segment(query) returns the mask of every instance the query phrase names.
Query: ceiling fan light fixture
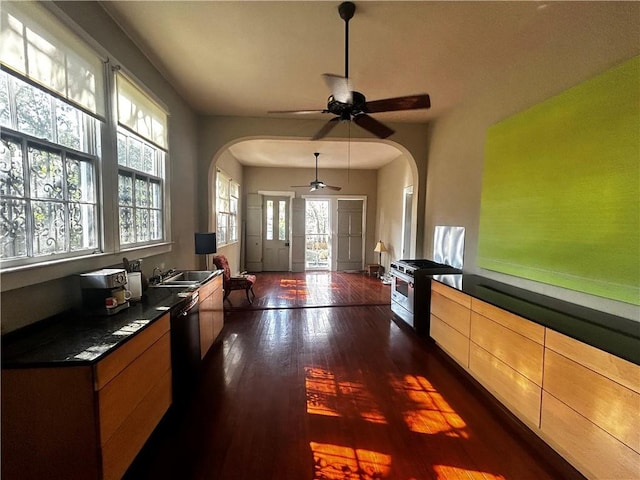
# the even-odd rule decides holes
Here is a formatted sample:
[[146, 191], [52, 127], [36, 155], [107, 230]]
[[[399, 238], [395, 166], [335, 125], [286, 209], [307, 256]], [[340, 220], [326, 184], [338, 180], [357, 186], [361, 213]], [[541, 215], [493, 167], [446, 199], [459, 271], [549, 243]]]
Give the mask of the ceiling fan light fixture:
[[323, 182], [318, 180], [318, 158], [320, 154], [319, 152], [314, 152], [315, 158], [315, 180], [311, 181], [308, 185], [295, 185], [290, 188], [295, 188], [310, 187], [310, 192], [317, 191], [315, 190], [326, 188], [331, 190], [340, 191], [342, 187], [328, 185]]

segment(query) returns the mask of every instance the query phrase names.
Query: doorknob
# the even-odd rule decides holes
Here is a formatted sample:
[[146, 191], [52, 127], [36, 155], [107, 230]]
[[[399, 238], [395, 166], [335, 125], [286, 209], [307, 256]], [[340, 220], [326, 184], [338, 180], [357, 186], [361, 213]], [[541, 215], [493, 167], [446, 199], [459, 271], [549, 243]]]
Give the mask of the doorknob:
[[285, 242], [285, 246], [289, 247], [290, 246], [290, 242], [286, 241], [288, 242]]

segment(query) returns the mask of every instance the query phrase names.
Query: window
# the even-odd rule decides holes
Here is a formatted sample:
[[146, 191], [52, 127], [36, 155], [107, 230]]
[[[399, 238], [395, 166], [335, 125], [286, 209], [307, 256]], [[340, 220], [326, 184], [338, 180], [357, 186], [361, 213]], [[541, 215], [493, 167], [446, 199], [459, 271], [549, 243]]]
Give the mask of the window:
[[[101, 252], [116, 253], [122, 248], [153, 245], [166, 241], [165, 175], [168, 152], [168, 113], [133, 78], [106, 60], [106, 53], [99, 55], [40, 2], [4, 2], [0, 15], [0, 128], [0, 257], [3, 269]], [[117, 145], [117, 156], [105, 157], [102, 150], [103, 145]], [[104, 114], [109, 111], [117, 113], [115, 122]], [[118, 221], [110, 215], [117, 205]], [[118, 179], [117, 186], [101, 177]], [[112, 198], [117, 198], [117, 204], [111, 206]]]
[[217, 244], [222, 245], [234, 243], [238, 241], [238, 224], [237, 226], [238, 210], [239, 185], [221, 171], [217, 171], [217, 200], [216, 204], [217, 220]]
[[117, 74], [118, 109], [118, 130], [117, 134], [119, 235], [121, 245], [143, 244], [164, 239], [163, 204], [167, 114], [151, 99], [129, 79], [122, 74]]
[[0, 255], [4, 267], [93, 253], [100, 245], [100, 217], [97, 186], [102, 121], [99, 116], [104, 111], [103, 72], [101, 60], [63, 27], [54, 21], [48, 25], [57, 31], [56, 36], [41, 26], [47, 24], [48, 14], [37, 4], [29, 2], [19, 6], [12, 4], [3, 5], [0, 56], [0, 125], [2, 129], [0, 148]]

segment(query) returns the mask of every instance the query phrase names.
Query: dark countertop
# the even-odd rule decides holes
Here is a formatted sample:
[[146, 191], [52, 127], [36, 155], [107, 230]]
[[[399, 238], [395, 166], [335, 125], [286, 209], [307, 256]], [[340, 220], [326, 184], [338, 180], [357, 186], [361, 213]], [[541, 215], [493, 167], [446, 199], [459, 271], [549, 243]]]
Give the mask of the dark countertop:
[[71, 311], [2, 336], [2, 368], [19, 368], [87, 365], [95, 363], [109, 352], [122, 345], [137, 333], [174, 308], [178, 307], [187, 300], [188, 292], [184, 287], [152, 287], [147, 289], [140, 302], [132, 303], [130, 307], [110, 316], [89, 315], [80, 311]]
[[591, 309], [475, 275], [458, 274], [456, 275], [434, 275], [434, 280], [454, 288], [473, 297], [520, 316], [636, 364], [640, 366], [640, 322]]

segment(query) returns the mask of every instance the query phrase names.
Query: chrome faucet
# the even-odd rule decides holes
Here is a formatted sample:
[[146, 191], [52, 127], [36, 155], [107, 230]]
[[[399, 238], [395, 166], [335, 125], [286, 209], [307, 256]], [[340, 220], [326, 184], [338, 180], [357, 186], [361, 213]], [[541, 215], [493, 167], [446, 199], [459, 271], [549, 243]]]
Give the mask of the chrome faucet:
[[[162, 269], [157, 266], [153, 268], [152, 272], [152, 276], [150, 280], [153, 284], [162, 282]], [[158, 272], [157, 274], [156, 276], [156, 272]]]

